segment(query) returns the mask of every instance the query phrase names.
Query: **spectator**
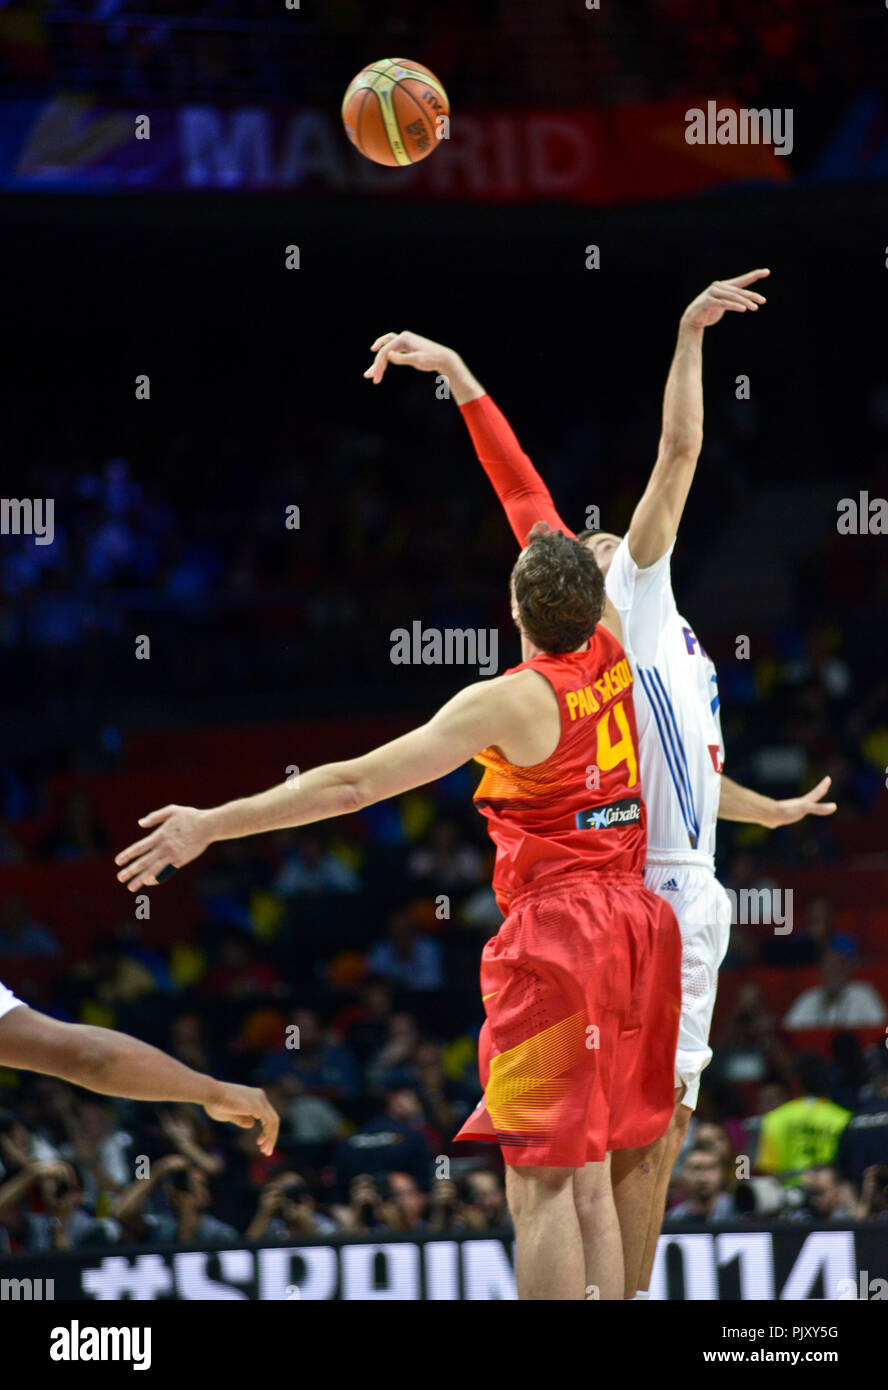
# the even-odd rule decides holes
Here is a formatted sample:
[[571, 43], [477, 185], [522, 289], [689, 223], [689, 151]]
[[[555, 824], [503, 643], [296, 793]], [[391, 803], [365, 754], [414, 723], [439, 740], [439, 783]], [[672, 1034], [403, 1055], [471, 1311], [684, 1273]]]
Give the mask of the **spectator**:
[[337, 1224], [342, 1230], [354, 1233], [366, 1233], [383, 1228], [385, 1223], [382, 1197], [374, 1179], [365, 1173], [354, 1175], [348, 1186], [348, 1199], [346, 1203], [334, 1205], [331, 1213]]
[[792, 1029], [838, 1027], [847, 1028], [881, 1026], [888, 1016], [884, 1002], [875, 987], [869, 983], [851, 978], [857, 959], [856, 947], [851, 939], [839, 936], [833, 939], [821, 962], [821, 983], [802, 992], [791, 1006], [784, 1020], [785, 1027]]
[[733, 1201], [727, 1189], [725, 1164], [712, 1149], [694, 1148], [685, 1159], [679, 1174], [680, 1185], [687, 1194], [686, 1198], [668, 1213], [670, 1218], [703, 1222], [713, 1222], [729, 1220], [733, 1214]]
[[340, 856], [324, 846], [319, 836], [313, 833], [301, 835], [296, 846], [287, 856], [274, 881], [273, 891], [287, 897], [325, 893], [356, 893], [360, 887], [360, 880], [353, 867]]
[[860, 1221], [869, 1220], [888, 1221], [888, 1164], [876, 1164], [867, 1168], [864, 1173], [861, 1186], [860, 1197], [853, 1214], [853, 1218]]
[[438, 1234], [455, 1229], [464, 1229], [471, 1226], [470, 1210], [461, 1197], [459, 1188], [456, 1182], [449, 1178], [437, 1178], [432, 1182], [428, 1206], [427, 1230], [429, 1234]]
[[[209, 1211], [212, 1200], [206, 1177], [201, 1168], [191, 1163], [181, 1154], [173, 1154], [155, 1162], [148, 1178], [137, 1178], [119, 1200], [116, 1210], [117, 1219], [126, 1231], [135, 1223], [136, 1229], [145, 1229], [153, 1241], [183, 1245], [204, 1244], [223, 1244], [236, 1240], [237, 1234], [234, 1228], [219, 1220]], [[159, 1191], [165, 1210], [145, 1211], [146, 1200]]]
[[415, 1177], [409, 1173], [395, 1172], [389, 1175], [387, 1185], [387, 1199], [383, 1207], [383, 1216], [387, 1227], [392, 1230], [419, 1233], [424, 1232], [426, 1228], [425, 1216], [429, 1200], [427, 1194], [422, 1191]]
[[778, 1176], [786, 1182], [796, 1185], [805, 1169], [833, 1164], [841, 1135], [850, 1117], [849, 1113], [826, 1098], [828, 1089], [828, 1068], [821, 1058], [806, 1054], [797, 1061], [797, 1073], [803, 1089], [802, 1095], [783, 1104], [763, 1117], [756, 1165], [761, 1171]]
[[841, 1136], [837, 1157], [837, 1165], [842, 1176], [860, 1188], [868, 1169], [888, 1166], [888, 1058], [883, 1053], [879, 1058], [875, 1077], [870, 1095], [858, 1103]]
[[364, 981], [361, 988], [359, 1002], [341, 1011], [333, 1021], [332, 1032], [347, 1044], [350, 1050], [362, 1063], [381, 1048], [387, 1035], [393, 995], [391, 983], [378, 977], [372, 977]]
[[39, 844], [37, 852], [40, 857], [59, 860], [74, 860], [99, 857], [108, 850], [108, 839], [106, 831], [93, 812], [89, 800], [83, 793], [75, 791], [67, 797], [60, 823], [49, 832]]
[[417, 990], [431, 990], [440, 988], [443, 982], [443, 962], [439, 943], [431, 938], [419, 934], [410, 908], [405, 908], [395, 914], [390, 921], [387, 939], [376, 943], [368, 954], [368, 966], [370, 971], [408, 989]]
[[65, 1086], [57, 1092], [56, 1113], [61, 1117], [68, 1139], [61, 1147], [61, 1156], [75, 1166], [82, 1178], [84, 1192], [91, 1209], [98, 1212], [108, 1205], [112, 1197], [129, 1183], [131, 1176], [128, 1154], [132, 1141], [131, 1136], [118, 1125], [112, 1106], [90, 1098], [77, 1103], [73, 1090]]
[[327, 1098], [307, 1092], [301, 1079], [294, 1075], [284, 1075], [266, 1085], [266, 1092], [272, 1104], [281, 1116], [284, 1141], [302, 1145], [324, 1144], [347, 1136], [349, 1125], [339, 1109]]
[[853, 1187], [849, 1184], [840, 1182], [836, 1169], [830, 1165], [821, 1165], [810, 1168], [802, 1175], [798, 1186], [805, 1198], [805, 1204], [796, 1211], [796, 1219], [808, 1219], [821, 1223], [854, 1221], [857, 1202]]
[[419, 1030], [414, 1016], [404, 1013], [397, 1013], [392, 1015], [388, 1022], [387, 1038], [383, 1046], [368, 1064], [366, 1075], [368, 1086], [372, 1093], [379, 1094], [405, 1086], [413, 1085], [416, 1078], [416, 1054], [419, 1043]]
[[288, 1043], [291, 1039], [294, 1046], [286, 1046], [266, 1059], [261, 1068], [262, 1079], [273, 1080], [286, 1076], [295, 1077], [305, 1092], [337, 1102], [348, 1101], [356, 1096], [359, 1086], [359, 1074], [355, 1060], [346, 1046], [322, 1030], [317, 1012], [311, 1009], [300, 1009], [293, 1012], [287, 1033]]
[[242, 932], [233, 930], [226, 933], [220, 944], [218, 962], [210, 971], [204, 986], [206, 993], [211, 995], [235, 997], [262, 997], [275, 996], [280, 990], [280, 979], [275, 969], [266, 961], [257, 958], [253, 942]]
[[[71, 1165], [61, 1160], [43, 1160], [29, 1163], [0, 1187], [0, 1222], [6, 1229], [5, 1243], [11, 1251], [18, 1247], [28, 1253], [69, 1250], [117, 1243], [121, 1229], [113, 1219], [97, 1219], [84, 1207], [84, 1196], [77, 1172]], [[35, 1188], [39, 1190], [41, 1210], [28, 1210], [22, 1203], [32, 1195]]]
[[206, 1074], [216, 1074], [220, 1071], [219, 1058], [207, 1041], [204, 1021], [196, 1011], [177, 1015], [171, 1026], [169, 1040], [169, 1051], [179, 1060], [193, 1069]]
[[346, 1187], [354, 1175], [369, 1169], [374, 1177], [396, 1171], [410, 1173], [423, 1188], [428, 1183], [432, 1153], [423, 1129], [424, 1118], [420, 1102], [414, 1091], [404, 1088], [390, 1093], [385, 1099], [382, 1111], [341, 1144], [336, 1158], [340, 1189]]
[[52, 933], [33, 919], [24, 900], [18, 897], [9, 899], [0, 919], [0, 955], [15, 958], [51, 958], [59, 955], [61, 948]]
[[471, 1225], [476, 1228], [498, 1228], [507, 1227], [512, 1223], [507, 1205], [504, 1184], [500, 1174], [484, 1169], [478, 1169], [468, 1175], [466, 1182], [467, 1198], [466, 1215]]
[[408, 872], [413, 878], [422, 882], [434, 893], [473, 888], [482, 880], [484, 872], [482, 856], [476, 847], [460, 836], [459, 827], [451, 820], [439, 819], [434, 822], [427, 842], [413, 850], [408, 859]]
[[268, 1181], [262, 1190], [257, 1211], [246, 1232], [246, 1238], [252, 1241], [297, 1240], [306, 1236], [330, 1234], [338, 1229], [335, 1221], [321, 1212], [317, 1202], [304, 1178], [297, 1172], [286, 1172]]

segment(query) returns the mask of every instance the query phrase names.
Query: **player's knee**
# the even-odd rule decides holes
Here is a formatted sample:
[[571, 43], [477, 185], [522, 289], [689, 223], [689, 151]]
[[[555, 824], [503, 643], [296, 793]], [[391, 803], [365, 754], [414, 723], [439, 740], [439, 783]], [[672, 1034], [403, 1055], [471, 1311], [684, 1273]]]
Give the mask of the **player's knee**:
[[534, 1208], [541, 1202], [559, 1194], [572, 1183], [574, 1169], [556, 1168], [510, 1166], [507, 1170], [507, 1196], [510, 1208], [514, 1217]]

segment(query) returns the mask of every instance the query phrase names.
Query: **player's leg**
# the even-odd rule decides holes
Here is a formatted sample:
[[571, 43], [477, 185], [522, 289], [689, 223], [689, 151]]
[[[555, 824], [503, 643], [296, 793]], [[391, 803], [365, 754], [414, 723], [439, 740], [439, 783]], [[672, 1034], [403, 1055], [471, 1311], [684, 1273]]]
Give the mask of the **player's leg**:
[[625, 1278], [622, 1234], [612, 1183], [611, 1154], [602, 1162], [588, 1163], [574, 1174], [574, 1196], [583, 1245], [585, 1265], [586, 1296], [603, 1300], [623, 1299]]
[[574, 1168], [507, 1166], [506, 1194], [516, 1234], [516, 1276], [518, 1296], [521, 1300], [579, 1300], [585, 1297], [586, 1273], [581, 1232], [574, 1196]]
[[608, 1145], [611, 1155], [611, 1174], [624, 1254], [624, 1297], [633, 1298], [639, 1289], [648, 1243], [653, 1209], [666, 1150], [664, 1142], [675, 1108], [674, 1075], [681, 1003], [681, 968], [682, 946], [678, 923], [670, 905], [645, 889], [626, 916], [633, 936], [633, 988], [630, 1008], [622, 1021], [617, 1043]]
[[[646, 1286], [641, 1283], [652, 1221], [652, 1208], [656, 1203], [667, 1146], [666, 1135], [643, 1147], [615, 1150], [611, 1156], [613, 1193], [622, 1240], [624, 1268], [624, 1290], [622, 1296], [631, 1299], [638, 1290]], [[664, 1185], [663, 1190], [664, 1207], [666, 1189]]]
[[687, 1135], [690, 1120], [698, 1101], [701, 1078], [712, 1057], [709, 1039], [717, 989], [718, 970], [726, 952], [730, 933], [731, 907], [727, 894], [711, 873], [686, 869], [673, 871], [670, 876], [680, 884], [680, 891], [668, 895], [680, 925], [682, 938], [682, 1003], [675, 1068], [676, 1104], [664, 1142], [645, 1251], [638, 1283], [639, 1291], [648, 1292], [672, 1174]]
[[663, 1222], [670, 1180], [688, 1131], [692, 1110], [681, 1102], [685, 1088], [680, 1085], [675, 1091], [676, 1103], [669, 1129], [654, 1147], [653, 1161], [656, 1165], [656, 1177], [649, 1210], [648, 1228], [634, 1290], [645, 1293], [649, 1290], [651, 1276], [659, 1237]]

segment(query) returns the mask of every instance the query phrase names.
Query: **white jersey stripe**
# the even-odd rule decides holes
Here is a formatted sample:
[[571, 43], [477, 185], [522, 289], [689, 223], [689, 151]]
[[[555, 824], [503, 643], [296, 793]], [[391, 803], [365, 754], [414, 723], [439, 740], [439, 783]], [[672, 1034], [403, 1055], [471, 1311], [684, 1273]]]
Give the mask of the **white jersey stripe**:
[[694, 837], [694, 829], [688, 814], [686, 798], [686, 791], [676, 766], [670, 735], [663, 722], [664, 718], [657, 695], [653, 688], [649, 673], [639, 665], [638, 672], [648, 697], [656, 724], [660, 742], [670, 775], [675, 788], [684, 822], [689, 835]]
[[687, 795], [691, 820], [695, 839], [699, 837], [699, 827], [694, 806], [694, 800], [687, 758], [679, 730], [673, 706], [659, 670], [656, 666], [652, 668], [655, 681], [660, 690], [662, 698], [666, 708], [680, 755], [680, 771], [683, 771], [683, 779]]

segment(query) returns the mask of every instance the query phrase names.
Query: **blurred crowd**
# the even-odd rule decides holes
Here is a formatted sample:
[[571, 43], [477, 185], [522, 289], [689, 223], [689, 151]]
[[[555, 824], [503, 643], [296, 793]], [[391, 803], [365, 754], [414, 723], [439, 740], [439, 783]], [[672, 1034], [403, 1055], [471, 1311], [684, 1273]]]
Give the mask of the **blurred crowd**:
[[[151, 938], [150, 924], [130, 923], [39, 986], [31, 1001], [62, 1017], [123, 1028], [156, 1043], [201, 1072], [263, 1085], [283, 1120], [278, 1149], [268, 1160], [249, 1134], [213, 1125], [192, 1107], [153, 1107], [97, 1099], [54, 1080], [0, 1071], [0, 1247], [18, 1251], [77, 1246], [293, 1239], [339, 1231], [485, 1229], [507, 1223], [500, 1159], [495, 1146], [452, 1144], [453, 1135], [479, 1099], [477, 965], [480, 948], [501, 920], [489, 887], [490, 853], [473, 823], [440, 793], [424, 807], [404, 797], [363, 846], [336, 832], [307, 832], [217, 847], [200, 875], [198, 892], [203, 920], [163, 946]], [[865, 1047], [853, 1030], [888, 1018], [879, 992], [863, 978], [846, 939], [833, 933], [829, 904], [817, 900], [798, 933], [819, 965], [821, 981], [777, 1018], [756, 982], [746, 982], [715, 1030], [715, 1056], [672, 1188], [671, 1215], [690, 1221], [738, 1220], [777, 1213], [795, 1220], [885, 1219], [888, 1214], [888, 1067], [883, 1046]], [[63, 947], [20, 900], [9, 900], [0, 923], [0, 971], [63, 957]], [[794, 1041], [794, 1031], [839, 1020], [830, 1061], [805, 1053]]]
[[201, 99], [250, 95], [272, 100], [328, 101], [365, 62], [392, 54], [407, 54], [447, 78], [452, 97], [462, 102], [520, 104], [606, 104], [726, 91], [749, 100], [805, 96], [824, 82], [860, 85], [875, 73], [876, 18], [865, 5], [838, 6], [826, 0], [760, 0], [740, 8], [723, 0], [643, 0], [629, 9], [552, 0], [543, 8], [528, 0], [455, 0], [443, 10], [392, 0], [382, 8], [348, 0], [281, 14], [281, 4], [237, 0], [151, 0], [15, 0], [0, 11], [0, 50], [7, 83], [22, 92], [56, 82], [89, 88], [114, 98]]

